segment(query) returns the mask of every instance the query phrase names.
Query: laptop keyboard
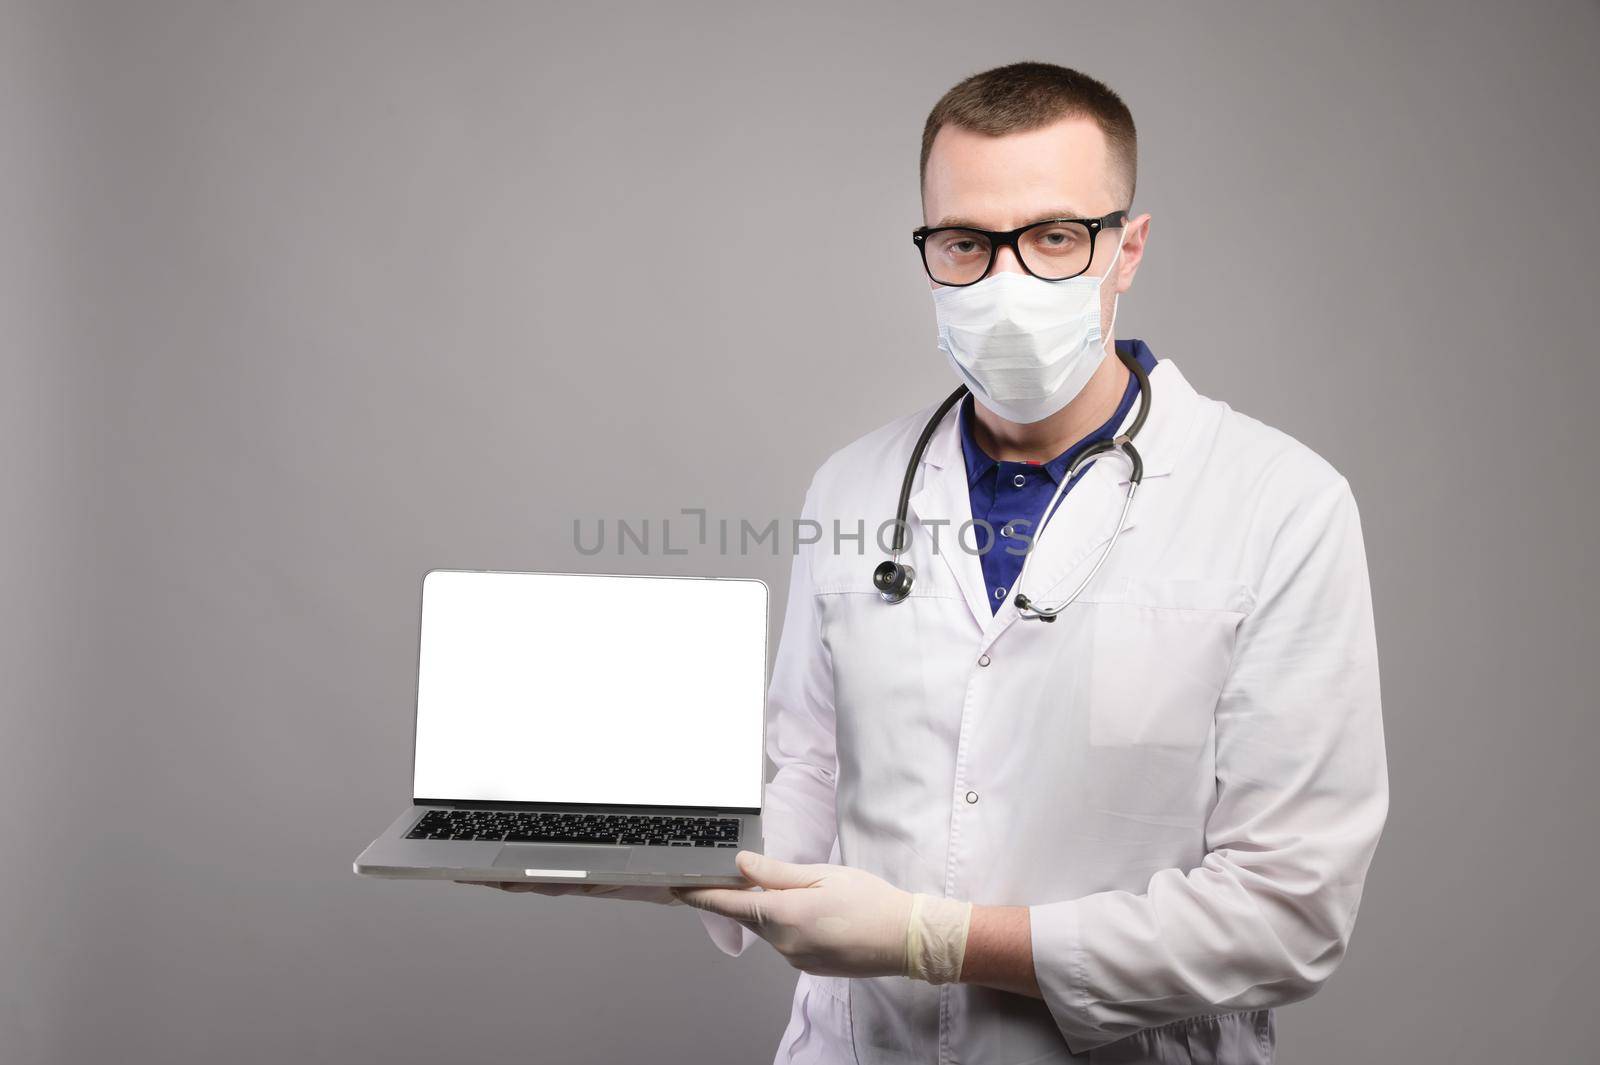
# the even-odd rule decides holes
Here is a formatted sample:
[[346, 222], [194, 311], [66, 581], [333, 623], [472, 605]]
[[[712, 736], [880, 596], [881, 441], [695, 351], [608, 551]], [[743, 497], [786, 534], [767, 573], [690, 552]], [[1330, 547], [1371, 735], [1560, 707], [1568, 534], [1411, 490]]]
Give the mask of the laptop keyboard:
[[487, 841], [614, 844], [715, 847], [738, 847], [742, 820], [738, 818], [649, 815], [584, 814], [565, 812], [452, 809], [428, 811], [405, 838]]

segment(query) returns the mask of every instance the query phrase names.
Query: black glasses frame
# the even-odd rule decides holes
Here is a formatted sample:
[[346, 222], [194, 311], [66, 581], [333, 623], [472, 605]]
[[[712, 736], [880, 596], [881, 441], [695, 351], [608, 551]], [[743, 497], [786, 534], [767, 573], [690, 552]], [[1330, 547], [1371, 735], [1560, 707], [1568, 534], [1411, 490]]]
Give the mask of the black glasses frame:
[[[946, 287], [967, 287], [986, 278], [1001, 247], [1009, 246], [1021, 267], [1031, 275], [1047, 281], [1059, 281], [1082, 275], [1093, 261], [1096, 236], [1102, 229], [1125, 227], [1128, 216], [1127, 210], [1117, 210], [1099, 218], [1056, 218], [1039, 221], [1008, 231], [991, 231], [969, 226], [919, 227], [912, 232], [913, 241], [918, 247], [925, 271], [933, 282]], [[1035, 228], [1063, 223], [1078, 223], [1088, 229], [1090, 241], [1089, 255], [1083, 270], [1060, 278], [1046, 278], [1034, 272], [1025, 261], [1018, 244], [1020, 235]], [[990, 248], [989, 259], [978, 278], [970, 282], [955, 284], [944, 282], [935, 277], [926, 260], [926, 238], [939, 233], [953, 230], [981, 234], [989, 240]]]

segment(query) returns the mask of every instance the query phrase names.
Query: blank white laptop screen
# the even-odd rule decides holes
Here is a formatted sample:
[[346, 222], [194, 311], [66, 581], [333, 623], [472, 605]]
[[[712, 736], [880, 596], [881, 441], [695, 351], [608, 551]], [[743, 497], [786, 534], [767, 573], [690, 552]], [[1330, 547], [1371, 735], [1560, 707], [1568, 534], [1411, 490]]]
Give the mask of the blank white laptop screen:
[[766, 659], [767, 588], [756, 580], [435, 570], [424, 577], [418, 685], [413, 798], [759, 808], [763, 771], [761, 756]]

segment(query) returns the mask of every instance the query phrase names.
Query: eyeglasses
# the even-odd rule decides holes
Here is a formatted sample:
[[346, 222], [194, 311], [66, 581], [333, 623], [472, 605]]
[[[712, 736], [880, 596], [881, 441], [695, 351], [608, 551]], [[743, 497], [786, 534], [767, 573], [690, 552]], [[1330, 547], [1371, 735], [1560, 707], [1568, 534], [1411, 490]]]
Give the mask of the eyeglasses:
[[1010, 245], [1025, 271], [1044, 280], [1062, 280], [1082, 274], [1091, 263], [1097, 234], [1104, 228], [1120, 228], [1127, 223], [1127, 211], [1120, 210], [1096, 219], [1049, 219], [1004, 232], [954, 226], [917, 228], [912, 235], [930, 279], [941, 285], [959, 287], [973, 284], [987, 276], [999, 248]]

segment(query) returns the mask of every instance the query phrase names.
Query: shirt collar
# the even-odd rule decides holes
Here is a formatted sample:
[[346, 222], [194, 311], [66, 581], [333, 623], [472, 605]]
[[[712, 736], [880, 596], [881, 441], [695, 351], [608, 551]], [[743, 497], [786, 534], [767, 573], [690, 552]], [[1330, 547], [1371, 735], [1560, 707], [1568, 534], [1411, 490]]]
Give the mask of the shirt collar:
[[[1084, 448], [1094, 442], [1112, 438], [1123, 423], [1137, 400], [1138, 392], [1137, 380], [1130, 376], [1117, 409], [1107, 421], [1048, 462], [1037, 465], [1044, 470], [1054, 483], [1059, 483], [1073, 460]], [[958, 412], [961, 444], [969, 486], [973, 485], [997, 466], [998, 462], [983, 451], [976, 441], [973, 429], [973, 396], [969, 393], [961, 402]], [[1119, 353], [1130, 351], [1148, 374], [1155, 369], [1157, 359], [1143, 340], [1135, 339], [1117, 340], [1114, 345]]]

